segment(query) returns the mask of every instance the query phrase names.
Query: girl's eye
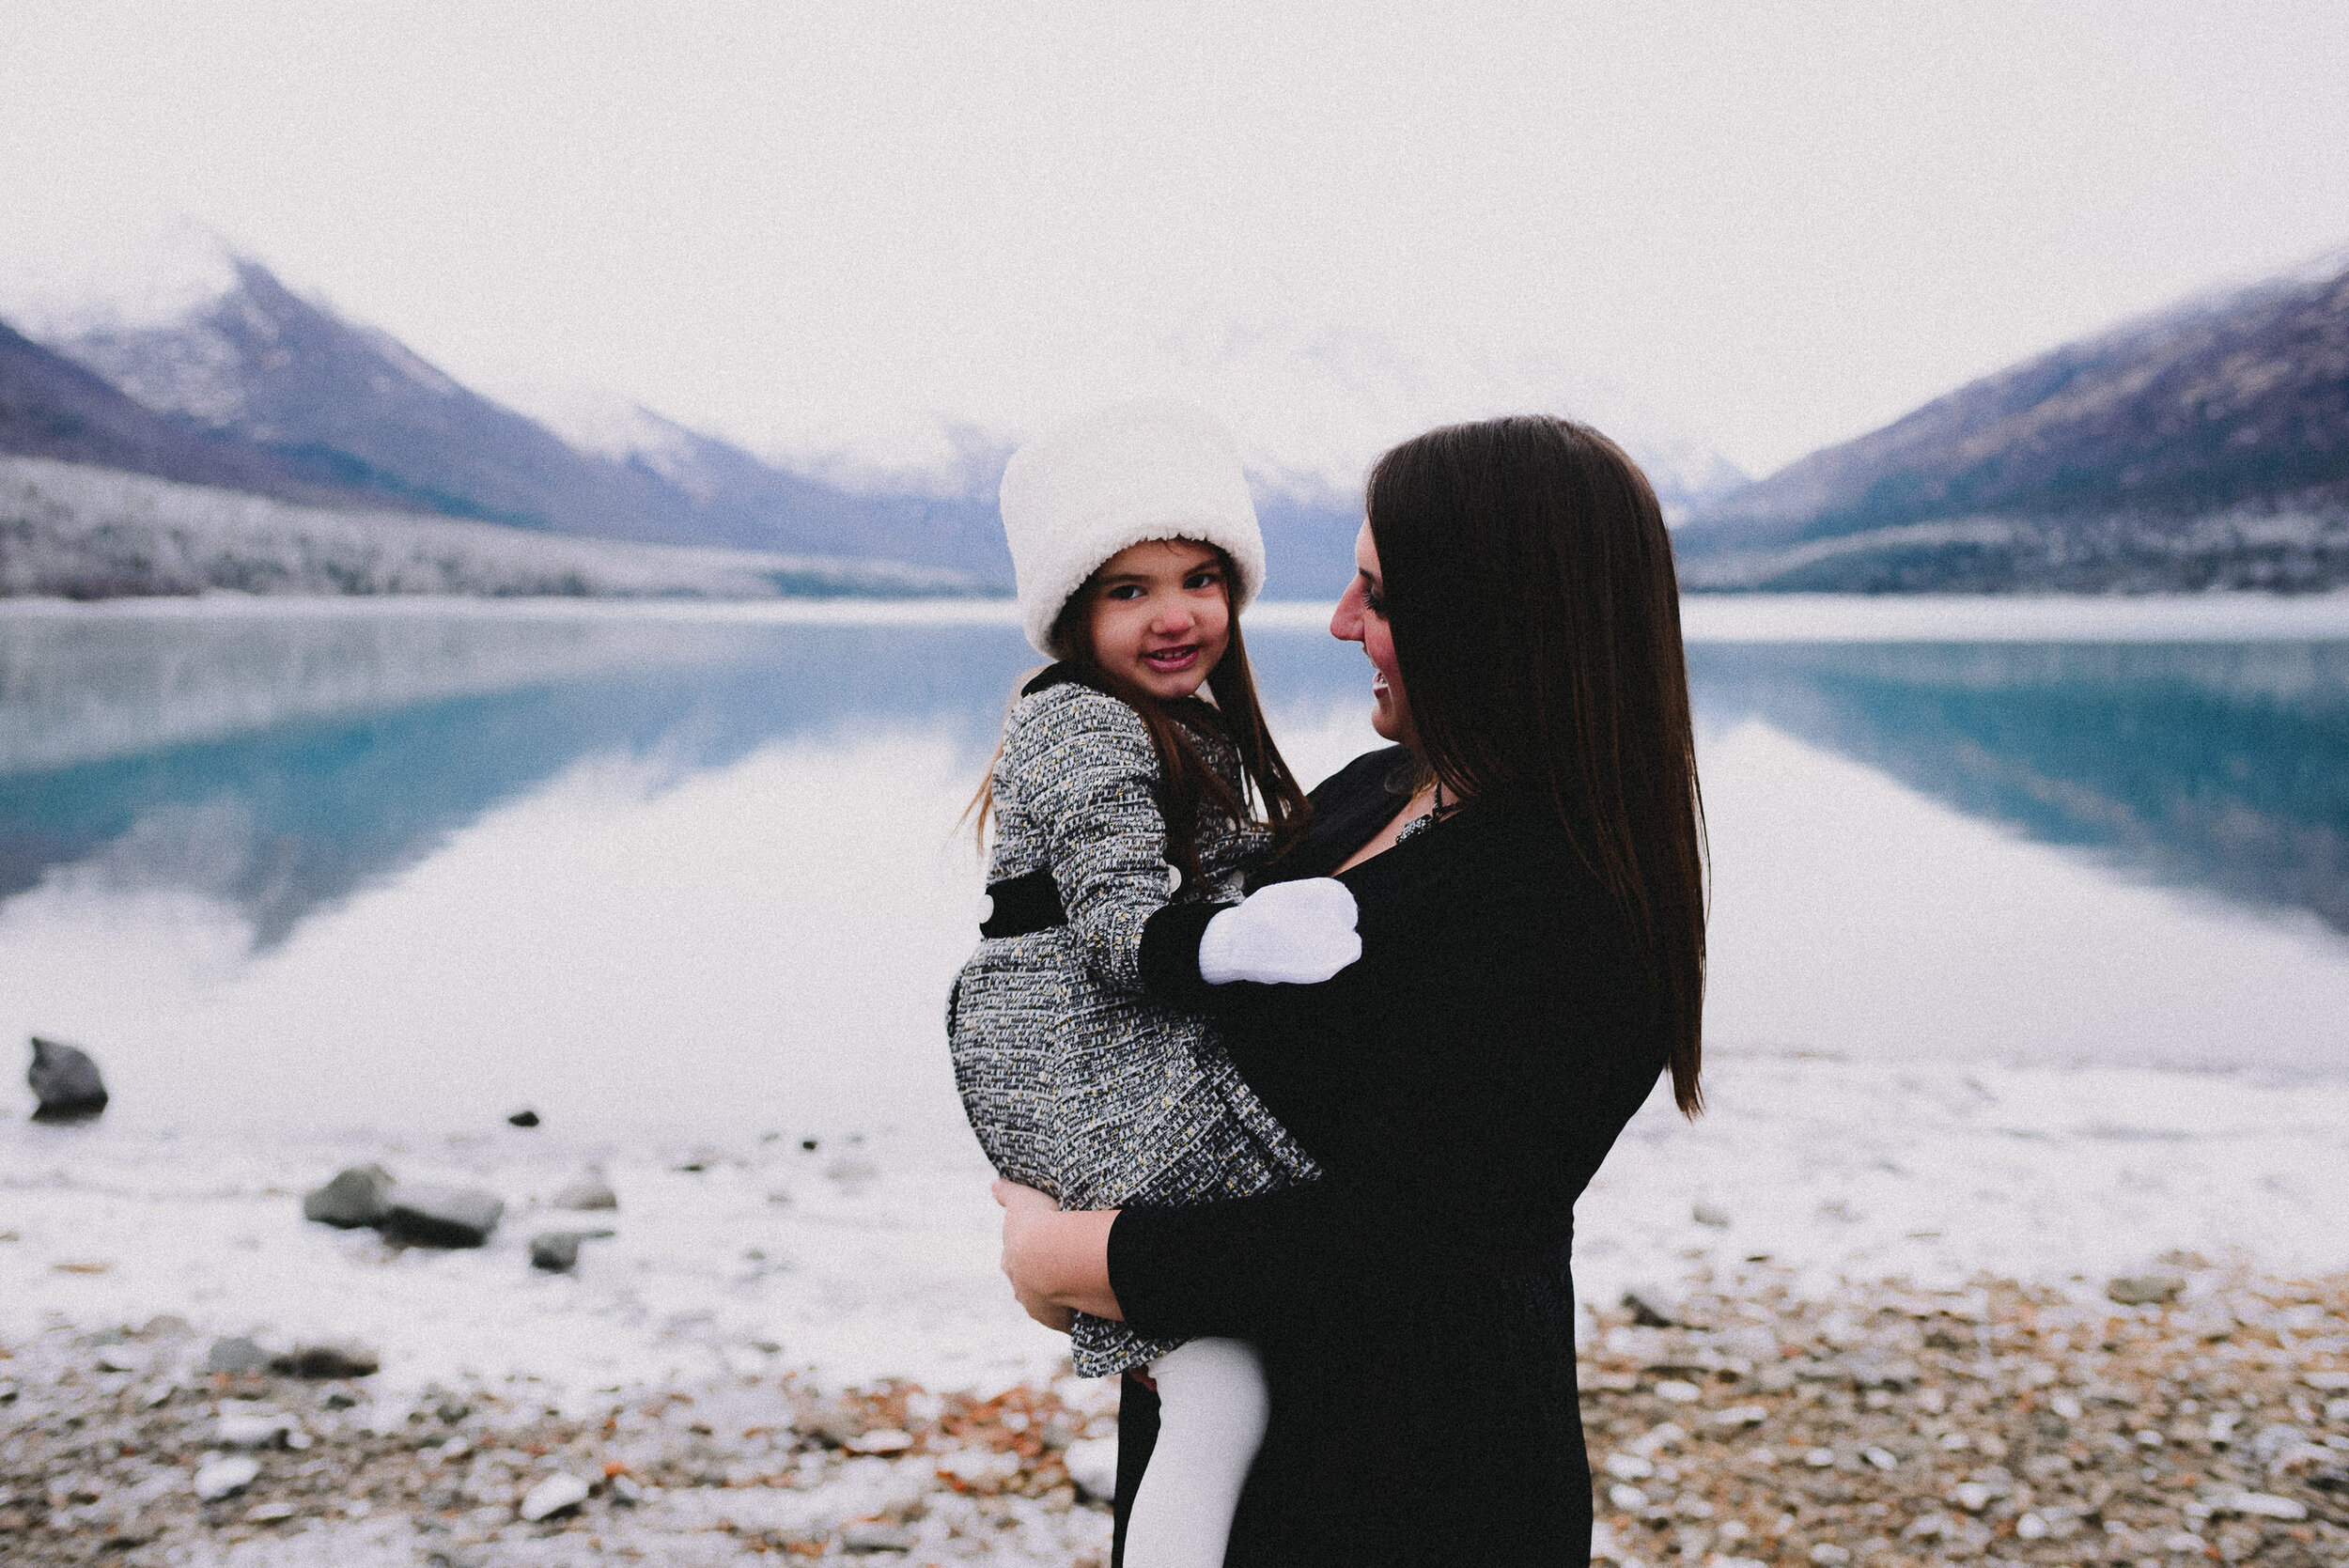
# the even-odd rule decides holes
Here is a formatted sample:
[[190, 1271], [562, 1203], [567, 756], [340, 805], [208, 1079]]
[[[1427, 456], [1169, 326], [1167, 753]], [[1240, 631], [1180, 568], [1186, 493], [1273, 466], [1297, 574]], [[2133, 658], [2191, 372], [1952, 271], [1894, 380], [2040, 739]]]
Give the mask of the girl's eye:
[[1375, 589], [1366, 589], [1364, 598], [1365, 607], [1373, 613], [1384, 619], [1387, 607], [1383, 594]]
[[1113, 600], [1129, 600], [1141, 597], [1143, 591], [1139, 584], [1126, 583], [1113, 586], [1107, 590], [1105, 597]]
[[1213, 569], [1204, 569], [1193, 573], [1185, 580], [1184, 584], [1186, 589], [1196, 591], [1215, 586], [1221, 582], [1221, 573]]

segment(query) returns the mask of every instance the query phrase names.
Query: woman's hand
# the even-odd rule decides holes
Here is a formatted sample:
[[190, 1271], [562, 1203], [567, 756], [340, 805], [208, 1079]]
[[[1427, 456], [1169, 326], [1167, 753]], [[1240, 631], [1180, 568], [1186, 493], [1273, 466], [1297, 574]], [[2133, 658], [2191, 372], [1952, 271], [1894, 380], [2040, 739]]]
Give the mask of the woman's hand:
[[1123, 1315], [1108, 1280], [1107, 1241], [1118, 1210], [1063, 1213], [1049, 1195], [1005, 1180], [997, 1180], [992, 1193], [1003, 1211], [1002, 1266], [1022, 1309], [1034, 1320], [1060, 1332], [1069, 1331], [1076, 1310], [1120, 1322]]

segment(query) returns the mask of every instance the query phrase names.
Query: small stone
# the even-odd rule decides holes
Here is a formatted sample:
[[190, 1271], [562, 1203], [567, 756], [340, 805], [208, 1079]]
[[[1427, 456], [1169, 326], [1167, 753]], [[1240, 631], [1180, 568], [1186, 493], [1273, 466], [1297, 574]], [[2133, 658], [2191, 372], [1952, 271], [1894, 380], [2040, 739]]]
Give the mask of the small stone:
[[305, 1219], [344, 1228], [373, 1226], [382, 1222], [397, 1181], [381, 1165], [373, 1163], [344, 1169], [323, 1187], [304, 1196], [302, 1211]]
[[345, 1341], [301, 1344], [288, 1354], [275, 1358], [270, 1364], [273, 1372], [310, 1380], [323, 1380], [371, 1376], [380, 1370], [380, 1356], [373, 1350], [358, 1343]]
[[2327, 1401], [2324, 1407], [2324, 1415], [2328, 1421], [2349, 1423], [2349, 1398], [2341, 1398]]
[[1064, 1462], [1072, 1482], [1087, 1496], [1099, 1501], [1112, 1501], [1115, 1496], [1118, 1454], [1117, 1438], [1112, 1436], [1073, 1441], [1064, 1452]]
[[1757, 1425], [1766, 1421], [1769, 1413], [1767, 1406], [1755, 1404], [1749, 1404], [1727, 1407], [1710, 1414], [1705, 1418], [1708, 1424], [1724, 1429], [1739, 1429]]
[[484, 1245], [503, 1216], [503, 1201], [481, 1189], [426, 1184], [402, 1184], [393, 1188], [381, 1224], [385, 1234], [414, 1244], [454, 1248], [470, 1248]]
[[2240, 1492], [2228, 1498], [2223, 1507], [2236, 1514], [2288, 1522], [2299, 1522], [2308, 1518], [2308, 1508], [2297, 1500], [2275, 1495], [2253, 1492]]
[[2332, 1371], [2313, 1371], [2305, 1374], [2302, 1380], [2310, 1389], [2327, 1393], [2349, 1393], [2349, 1372]]
[[46, 1122], [72, 1122], [92, 1119], [102, 1112], [110, 1100], [99, 1067], [89, 1054], [76, 1046], [35, 1036], [30, 1039], [33, 1055], [25, 1078], [38, 1101], [32, 1119]]
[[568, 1272], [577, 1265], [582, 1239], [581, 1233], [574, 1231], [555, 1231], [534, 1235], [529, 1242], [529, 1260], [535, 1268], [552, 1272]]
[[568, 1473], [559, 1472], [540, 1482], [527, 1493], [519, 1507], [518, 1514], [521, 1521], [535, 1523], [577, 1507], [587, 1499], [591, 1491], [587, 1483]]
[[644, 1487], [629, 1475], [622, 1473], [611, 1477], [607, 1483], [607, 1493], [612, 1503], [616, 1506], [634, 1507], [643, 1501]]
[[2201, 1554], [2205, 1548], [2205, 1544], [2201, 1536], [2188, 1531], [2180, 1530], [2171, 1532], [2163, 1539], [2162, 1545], [2164, 1551]]
[[1804, 1453], [1803, 1461], [1806, 1466], [1812, 1468], [1830, 1468], [1836, 1464], [1836, 1455], [1831, 1449], [1820, 1447], [1811, 1449]]
[[1897, 1468], [1899, 1461], [1897, 1455], [1879, 1446], [1871, 1446], [1862, 1451], [1862, 1458], [1880, 1470], [1890, 1472]]
[[889, 1454], [902, 1452], [912, 1447], [915, 1440], [910, 1434], [896, 1428], [881, 1428], [849, 1438], [841, 1446], [848, 1452], [861, 1454]]
[[1621, 1305], [1632, 1311], [1637, 1324], [1653, 1327], [1672, 1327], [1680, 1324], [1681, 1301], [1677, 1295], [1659, 1285], [1651, 1284], [1633, 1287], [1626, 1291]]
[[1851, 1554], [1848, 1549], [1831, 1543], [1820, 1543], [1813, 1545], [1808, 1553], [1808, 1560], [1818, 1568], [1843, 1568], [1851, 1561]]
[[204, 1501], [217, 1500], [241, 1490], [258, 1477], [260, 1470], [259, 1462], [248, 1456], [217, 1457], [198, 1467], [194, 1475], [193, 1484], [195, 1495]]
[[1654, 1392], [1660, 1398], [1672, 1403], [1682, 1404], [1695, 1403], [1702, 1398], [1702, 1390], [1695, 1385], [1678, 1380], [1667, 1379], [1658, 1381], [1655, 1386]]
[[1712, 1228], [1728, 1228], [1732, 1223], [1732, 1217], [1726, 1209], [1708, 1202], [1698, 1202], [1692, 1205], [1691, 1216], [1695, 1223]]
[[506, 1118], [509, 1125], [521, 1128], [535, 1128], [540, 1125], [540, 1118], [535, 1110], [525, 1108], [511, 1114]]
[[1647, 1507], [1649, 1500], [1647, 1495], [1640, 1488], [1626, 1483], [1618, 1483], [1610, 1486], [1608, 1495], [1610, 1504], [1623, 1513], [1636, 1513]]
[[843, 1526], [841, 1536], [843, 1547], [851, 1553], [900, 1552], [910, 1551], [915, 1544], [915, 1538], [911, 1531], [902, 1527], [879, 1521], [855, 1521]]
[[268, 1368], [273, 1358], [251, 1339], [243, 1337], [227, 1337], [215, 1340], [208, 1353], [204, 1368], [205, 1373], [239, 1375], [260, 1372]]
[[2163, 1305], [2172, 1301], [2184, 1287], [2185, 1280], [2174, 1275], [2144, 1275], [2115, 1278], [2108, 1281], [2105, 1291], [2108, 1298], [2118, 1304], [2127, 1306]]
[[1950, 1499], [1959, 1507], [1969, 1513], [1979, 1514], [1989, 1505], [1995, 1495], [1989, 1486], [1982, 1483], [1967, 1482], [1959, 1484], [1951, 1491]]
[[1626, 1453], [1615, 1453], [1608, 1456], [1603, 1466], [1606, 1472], [1621, 1481], [1634, 1482], [1650, 1478], [1655, 1472], [1655, 1467], [1651, 1460], [1639, 1455]]
[[608, 1183], [599, 1177], [589, 1175], [572, 1183], [557, 1192], [551, 1202], [552, 1207], [572, 1211], [614, 1210], [618, 1207], [616, 1194]]
[[2016, 1520], [2015, 1533], [2021, 1540], [2031, 1541], [2045, 1539], [2050, 1532], [2046, 1520], [2037, 1513], [2026, 1513]]
[[224, 1448], [262, 1449], [276, 1446], [279, 1439], [293, 1428], [291, 1419], [275, 1411], [232, 1409], [222, 1414], [216, 1422], [213, 1441]]
[[246, 1522], [256, 1524], [272, 1524], [291, 1517], [298, 1512], [293, 1504], [286, 1501], [275, 1501], [257, 1505], [247, 1511], [243, 1516]]

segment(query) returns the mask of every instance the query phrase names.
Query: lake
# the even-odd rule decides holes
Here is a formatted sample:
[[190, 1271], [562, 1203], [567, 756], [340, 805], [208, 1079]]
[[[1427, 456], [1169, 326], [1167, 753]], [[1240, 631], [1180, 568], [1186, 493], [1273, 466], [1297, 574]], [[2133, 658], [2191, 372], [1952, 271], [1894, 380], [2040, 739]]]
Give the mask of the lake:
[[[972, 943], [979, 868], [959, 821], [1019, 674], [1035, 663], [1004, 605], [743, 606], [207, 602], [0, 609], [0, 1036], [77, 1040], [105, 1062], [121, 1126], [448, 1129], [527, 1106], [571, 1128], [960, 1135], [942, 1045], [942, 997]], [[1690, 659], [1716, 879], [1708, 1039], [1719, 1049], [1850, 1060], [2181, 1068], [2297, 1081], [2349, 1070], [2349, 608], [2338, 599], [2257, 603], [1690, 601]], [[1307, 606], [1251, 613], [1251, 642], [1278, 735], [1301, 777], [1316, 780], [1368, 745], [1367, 663]]]

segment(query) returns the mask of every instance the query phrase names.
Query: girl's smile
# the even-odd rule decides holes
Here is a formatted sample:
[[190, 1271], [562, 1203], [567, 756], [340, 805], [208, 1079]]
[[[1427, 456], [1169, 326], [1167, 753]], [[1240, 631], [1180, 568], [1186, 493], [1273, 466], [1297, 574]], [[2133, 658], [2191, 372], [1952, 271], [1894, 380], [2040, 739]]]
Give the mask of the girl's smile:
[[1162, 701], [1192, 696], [1229, 647], [1231, 618], [1221, 557], [1214, 548], [1190, 539], [1150, 540], [1125, 549], [1105, 562], [1094, 581], [1089, 629], [1094, 658], [1105, 674]]

